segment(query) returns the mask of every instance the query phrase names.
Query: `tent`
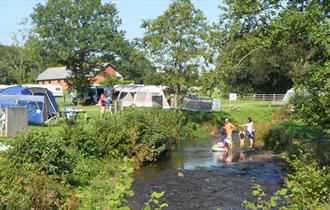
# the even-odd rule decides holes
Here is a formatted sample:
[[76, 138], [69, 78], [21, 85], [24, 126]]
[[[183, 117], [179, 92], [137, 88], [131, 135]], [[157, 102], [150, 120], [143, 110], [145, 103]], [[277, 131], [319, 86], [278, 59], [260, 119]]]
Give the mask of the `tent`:
[[284, 103], [288, 103], [290, 99], [295, 93], [295, 92], [294, 88], [292, 88], [288, 90], [284, 96], [282, 100]]
[[59, 110], [54, 97], [51, 92], [46, 89], [40, 88], [32, 88], [17, 86], [12, 86], [14, 87], [9, 87], [0, 91], [0, 108], [3, 108], [7, 106], [22, 106], [28, 108], [28, 122], [34, 124], [44, 124], [44, 122], [50, 118], [59, 114]]
[[48, 113], [49, 117], [51, 117], [55, 116], [59, 114], [59, 109], [56, 102], [55, 98], [52, 93], [52, 92], [45, 88], [37, 87], [28, 87], [28, 89], [32, 94], [33, 95], [45, 96], [46, 101], [48, 108]]
[[114, 100], [117, 100], [122, 102], [122, 106], [125, 107], [133, 105], [133, 106], [142, 107], [148, 107], [159, 106], [163, 108], [170, 108], [170, 107], [166, 99], [163, 90], [164, 89], [160, 86], [151, 86], [153, 85], [148, 86], [142, 85], [131, 84], [129, 85], [119, 85], [114, 87]]

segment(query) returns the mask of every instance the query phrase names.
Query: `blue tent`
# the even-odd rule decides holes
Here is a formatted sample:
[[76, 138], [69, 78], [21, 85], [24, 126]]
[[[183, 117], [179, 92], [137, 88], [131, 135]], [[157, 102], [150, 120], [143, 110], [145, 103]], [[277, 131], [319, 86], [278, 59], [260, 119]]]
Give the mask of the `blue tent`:
[[54, 97], [51, 92], [46, 89], [40, 88], [31, 88], [18, 86], [15, 86], [0, 90], [0, 108], [3, 108], [7, 106], [22, 106], [28, 108], [28, 122], [34, 124], [44, 124], [45, 121], [51, 117], [59, 114], [59, 110]]
[[59, 109], [56, 102], [55, 98], [52, 93], [52, 92], [45, 88], [35, 87], [28, 87], [28, 89], [32, 94], [33, 95], [45, 96], [46, 101], [48, 110], [48, 114], [50, 118], [51, 117], [55, 116], [59, 114]]

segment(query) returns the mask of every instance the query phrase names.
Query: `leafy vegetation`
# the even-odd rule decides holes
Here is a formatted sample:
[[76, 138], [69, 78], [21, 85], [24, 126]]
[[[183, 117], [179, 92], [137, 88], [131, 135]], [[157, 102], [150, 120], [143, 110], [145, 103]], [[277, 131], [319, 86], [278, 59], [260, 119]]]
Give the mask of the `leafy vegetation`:
[[115, 77], [107, 75], [106, 75], [103, 81], [101, 81], [101, 85], [107, 87], [114, 87], [116, 85], [133, 84], [135, 82], [132, 80], [120, 80]]
[[183, 103], [183, 98], [186, 94], [189, 87], [195, 85], [198, 78], [198, 71], [202, 69], [208, 69], [209, 57], [209, 46], [207, 41], [208, 33], [208, 26], [204, 14], [199, 10], [195, 8], [191, 1], [187, 0], [182, 0], [178, 1], [173, 1], [165, 12], [154, 20], [145, 20], [142, 26], [146, 31], [141, 42], [148, 57], [163, 75], [165, 84], [176, 90], [176, 92], [179, 96], [179, 102]]
[[[164, 209], [168, 207], [168, 204], [164, 203], [160, 203], [159, 200], [160, 198], [164, 196], [165, 192], [159, 192], [161, 193], [153, 192], [151, 195], [151, 197], [148, 202], [146, 202], [142, 209], [143, 210], [152, 210], [150, 209], [159, 210]], [[153, 208], [152, 207], [153, 205], [157, 206]]]
[[284, 1], [280, 0], [272, 1], [262, 1], [226, 0], [221, 7], [223, 13], [220, 17], [218, 25], [213, 34], [214, 46], [218, 51], [219, 55], [217, 62], [218, 79], [224, 82], [222, 86], [224, 91], [232, 90], [242, 93], [283, 93], [294, 85], [300, 85], [304, 83], [305, 79], [312, 77], [317, 70], [321, 68], [324, 73], [326, 61], [329, 57], [329, 38], [325, 30], [329, 31], [329, 2], [325, 1]]
[[145, 109], [129, 108], [116, 115], [110, 115], [106, 120], [97, 122], [88, 126], [74, 125], [63, 132], [63, 139], [66, 145], [75, 147], [82, 152], [82, 154], [95, 157], [108, 157], [111, 151], [116, 151], [123, 156], [127, 156], [134, 159], [137, 164], [147, 161], [155, 161], [164, 152], [172, 148], [179, 139], [180, 137], [180, 124], [177, 123], [179, 120], [174, 112], [170, 111], [164, 111], [160, 109]]
[[180, 121], [174, 112], [157, 109], [132, 109], [125, 110], [119, 114], [113, 115], [106, 120], [87, 125], [79, 123], [63, 125], [61, 131], [57, 133], [33, 130], [8, 142], [13, 147], [8, 152], [1, 155], [0, 188], [1, 197], [0, 202], [1, 208], [10, 209], [24, 208], [47, 209], [73, 208], [88, 209], [92, 208], [113, 209], [127, 209], [125, 198], [133, 194], [130, 188], [132, 181], [129, 175], [132, 171], [132, 166], [138, 166], [144, 162], [157, 160], [160, 155], [173, 147], [180, 137]]
[[270, 207], [281, 207], [281, 209], [326, 209], [330, 199], [330, 171], [329, 167], [330, 163], [330, 147], [329, 134], [325, 132], [322, 128], [311, 124], [306, 124], [300, 121], [283, 121], [269, 130], [264, 136], [265, 146], [271, 149], [284, 153], [285, 159], [288, 164], [289, 173], [285, 179], [285, 187], [276, 193], [267, 200], [264, 199], [265, 195], [259, 186], [255, 188], [254, 195], [257, 199], [257, 203], [246, 201], [242, 204], [248, 209], [266, 209]]

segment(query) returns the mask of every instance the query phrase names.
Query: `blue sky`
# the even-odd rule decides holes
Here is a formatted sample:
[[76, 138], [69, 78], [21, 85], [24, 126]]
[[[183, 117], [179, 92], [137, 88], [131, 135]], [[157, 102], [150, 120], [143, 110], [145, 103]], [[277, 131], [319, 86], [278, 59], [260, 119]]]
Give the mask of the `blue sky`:
[[[168, 7], [172, 0], [112, 0], [116, 5], [119, 12], [119, 15], [122, 20], [122, 24], [121, 29], [126, 31], [126, 38], [131, 39], [137, 37], [141, 37], [143, 33], [143, 29], [140, 28], [143, 19], [153, 19], [162, 14]], [[46, 1], [38, 0], [0, 0], [0, 43], [8, 45], [12, 43], [11, 36], [14, 32], [17, 32], [20, 27], [18, 24], [22, 19], [29, 16], [33, 11], [33, 7], [38, 3], [43, 3]], [[195, 6], [203, 11], [210, 23], [217, 21], [219, 17], [219, 11], [218, 7], [220, 4], [221, 0], [192, 0]]]

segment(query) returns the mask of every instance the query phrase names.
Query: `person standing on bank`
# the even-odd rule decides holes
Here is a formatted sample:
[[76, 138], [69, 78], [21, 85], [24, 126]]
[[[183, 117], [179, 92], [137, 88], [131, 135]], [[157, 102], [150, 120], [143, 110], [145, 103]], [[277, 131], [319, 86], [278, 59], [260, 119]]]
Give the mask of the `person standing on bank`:
[[100, 117], [102, 120], [105, 113], [106, 105], [106, 99], [104, 95], [105, 94], [101, 94], [100, 98], [98, 102], [100, 107]]
[[248, 117], [248, 123], [243, 126], [246, 126], [247, 127], [248, 135], [248, 136], [250, 140], [250, 146], [248, 147], [252, 148], [253, 146], [254, 141], [255, 137], [255, 134], [254, 125], [253, 121], [251, 117]]

